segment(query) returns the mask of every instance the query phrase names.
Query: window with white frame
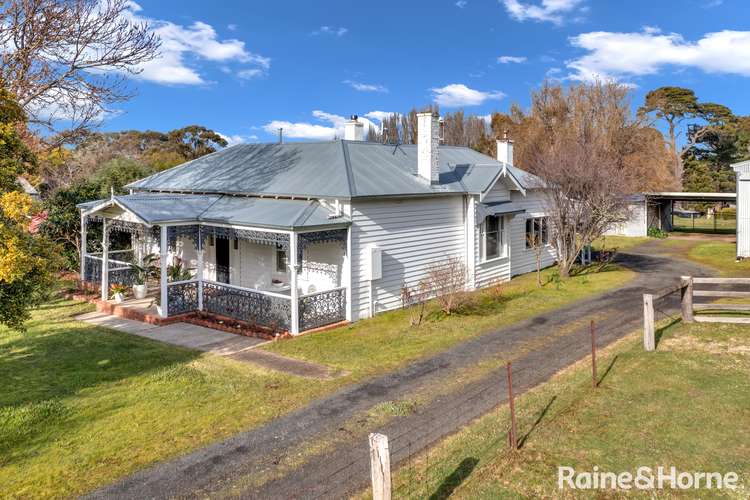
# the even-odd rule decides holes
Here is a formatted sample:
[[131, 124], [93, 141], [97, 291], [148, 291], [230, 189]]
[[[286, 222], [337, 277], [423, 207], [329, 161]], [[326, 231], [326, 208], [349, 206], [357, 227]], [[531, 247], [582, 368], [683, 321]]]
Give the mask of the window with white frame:
[[506, 251], [505, 246], [505, 225], [503, 216], [492, 215], [486, 217], [482, 225], [482, 260], [490, 260], [505, 256]]
[[526, 219], [526, 248], [532, 248], [541, 245], [545, 245], [549, 244], [549, 222], [548, 217], [535, 217]]

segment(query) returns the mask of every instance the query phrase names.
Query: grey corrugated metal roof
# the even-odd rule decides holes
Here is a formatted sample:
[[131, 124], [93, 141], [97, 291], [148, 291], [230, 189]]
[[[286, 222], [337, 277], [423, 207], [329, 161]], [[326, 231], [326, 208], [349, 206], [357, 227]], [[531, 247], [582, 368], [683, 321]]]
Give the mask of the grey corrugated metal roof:
[[306, 228], [351, 223], [347, 217], [330, 217], [333, 213], [315, 201], [224, 196], [200, 215], [200, 222], [214, 222], [261, 227]]
[[511, 173], [522, 186], [527, 189], [541, 188], [545, 185], [544, 181], [539, 177], [526, 171], [512, 165], [506, 165], [507, 170]]
[[165, 222], [187, 220], [198, 220], [203, 212], [208, 209], [222, 197], [218, 195], [185, 195], [151, 194], [140, 193], [135, 195], [115, 196], [115, 200], [149, 224], [157, 224]]
[[293, 229], [350, 224], [350, 219], [346, 217], [332, 217], [332, 212], [316, 201], [243, 197], [224, 195], [195, 195], [183, 194], [139, 193], [134, 195], [117, 196], [110, 200], [98, 200], [77, 205], [80, 209], [89, 210], [104, 203], [118, 204], [137, 216], [148, 224], [196, 222], [217, 223], [279, 229]]
[[432, 185], [417, 176], [417, 145], [392, 145], [353, 141], [332, 141], [322, 143], [244, 144], [233, 146], [132, 183], [128, 187], [138, 190], [185, 191], [190, 192], [344, 198], [388, 196], [421, 195], [439, 193], [479, 193], [487, 190], [502, 171], [503, 164], [487, 156], [465, 147], [441, 146], [439, 150], [440, 184]]
[[94, 200], [77, 204], [76, 206], [77, 208], [85, 210], [101, 204], [109, 200], [105, 199], [101, 199], [99, 200]]

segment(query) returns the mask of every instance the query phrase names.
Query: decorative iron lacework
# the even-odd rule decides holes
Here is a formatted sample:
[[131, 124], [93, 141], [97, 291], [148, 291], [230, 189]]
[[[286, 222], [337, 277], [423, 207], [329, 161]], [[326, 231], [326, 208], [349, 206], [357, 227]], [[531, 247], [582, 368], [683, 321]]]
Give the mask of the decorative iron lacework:
[[[136, 274], [133, 268], [118, 264], [116, 268], [110, 268], [108, 279], [109, 285], [116, 284], [121, 284], [127, 286], [132, 286], [135, 282]], [[84, 281], [92, 283], [101, 283], [102, 269], [103, 263], [101, 259], [87, 255], [85, 260], [84, 275]]]
[[304, 233], [300, 233], [298, 236], [298, 262], [303, 262], [303, 250], [307, 247], [311, 245], [320, 243], [337, 242], [342, 249], [346, 252], [347, 242], [347, 229], [337, 229], [333, 230], [326, 230]]
[[110, 270], [108, 280], [110, 285], [115, 284], [119, 284], [127, 286], [131, 286], [135, 284], [136, 278], [136, 271], [132, 268], [120, 268], [118, 269]]
[[342, 321], [346, 318], [346, 294], [344, 288], [320, 292], [299, 298], [299, 326], [301, 331], [307, 330]]
[[289, 238], [288, 234], [249, 230], [223, 227], [206, 225], [201, 225], [200, 232], [201, 239], [205, 244], [205, 239], [209, 236], [219, 237], [229, 239], [242, 239], [261, 244], [278, 246], [286, 250], [289, 248]]
[[291, 301], [280, 297], [272, 296], [249, 290], [241, 290], [215, 283], [203, 282], [203, 308], [208, 312], [225, 316], [274, 329], [288, 330], [291, 322]]
[[184, 237], [189, 237], [193, 242], [196, 249], [200, 249], [200, 236], [201, 230], [198, 224], [194, 225], [168, 226], [167, 231], [168, 245], [170, 249], [174, 250], [176, 245], [177, 238]]
[[84, 277], [84, 281], [92, 283], [101, 283], [102, 269], [102, 261], [93, 257], [87, 255], [85, 258]]
[[167, 289], [168, 303], [167, 312], [169, 316], [173, 316], [198, 310], [198, 282], [186, 282], [188, 283], [169, 284]]
[[[128, 221], [124, 221], [117, 219], [111, 219], [107, 218], [106, 221], [107, 233], [109, 234], [114, 231], [124, 232], [139, 236], [146, 236], [159, 237], [159, 227], [157, 226], [149, 227], [145, 225]], [[91, 222], [104, 222], [105, 218], [100, 216], [87, 216], [87, 220]]]

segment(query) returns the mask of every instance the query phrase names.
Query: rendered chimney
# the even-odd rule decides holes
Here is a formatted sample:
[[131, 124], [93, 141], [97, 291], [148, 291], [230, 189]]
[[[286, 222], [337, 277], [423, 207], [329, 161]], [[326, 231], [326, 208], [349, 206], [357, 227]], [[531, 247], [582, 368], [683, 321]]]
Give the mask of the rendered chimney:
[[417, 142], [418, 164], [418, 175], [432, 184], [439, 184], [439, 178], [438, 160], [439, 136], [439, 117], [436, 113], [428, 112], [417, 113], [417, 123], [418, 133]]
[[358, 115], [352, 115], [350, 120], [345, 123], [344, 139], [354, 141], [364, 141], [364, 124], [358, 121]]
[[507, 163], [509, 165], [513, 166], [513, 141], [507, 138], [507, 130], [504, 134], [503, 139], [497, 139], [496, 143], [497, 153], [497, 160], [501, 162]]

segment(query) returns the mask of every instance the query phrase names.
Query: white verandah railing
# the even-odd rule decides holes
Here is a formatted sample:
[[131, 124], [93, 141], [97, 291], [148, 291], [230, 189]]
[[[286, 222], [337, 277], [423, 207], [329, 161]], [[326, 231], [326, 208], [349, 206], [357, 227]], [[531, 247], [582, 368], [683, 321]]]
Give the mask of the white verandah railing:
[[[117, 254], [122, 260], [122, 256], [132, 252], [132, 249], [109, 251], [108, 268], [108, 282], [110, 285], [115, 283], [129, 286], [135, 284], [135, 274], [130, 261], [113, 259], [112, 256]], [[83, 280], [92, 283], [101, 283], [102, 278], [103, 252], [93, 252], [85, 254], [84, 259], [84, 273]]]

